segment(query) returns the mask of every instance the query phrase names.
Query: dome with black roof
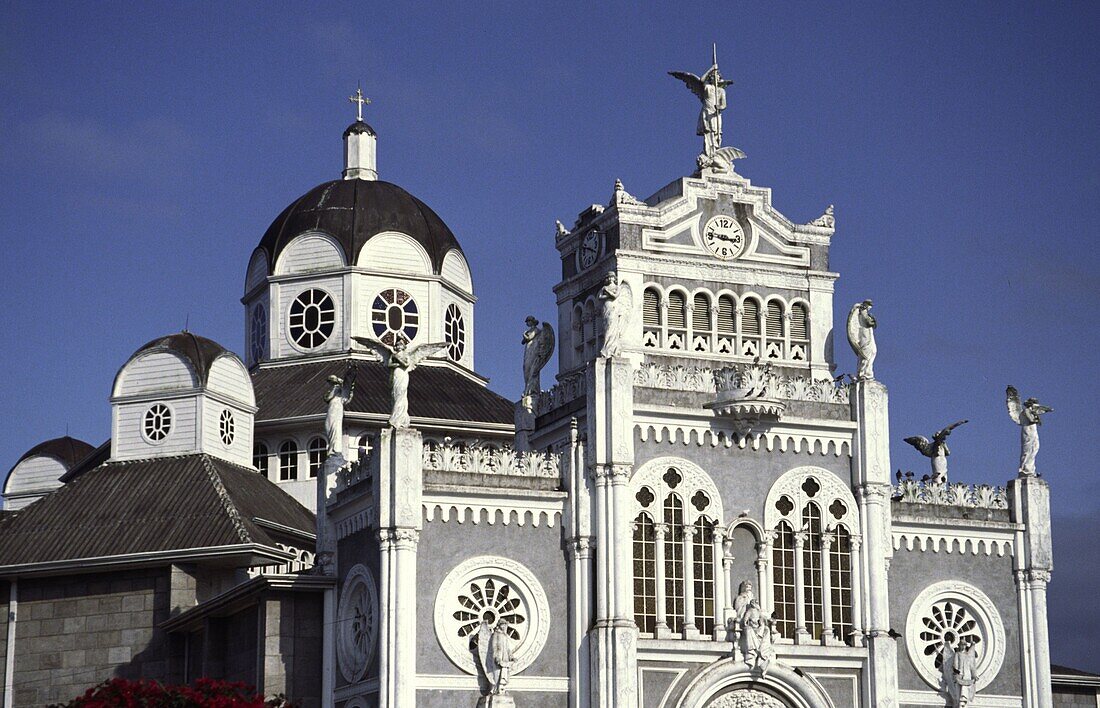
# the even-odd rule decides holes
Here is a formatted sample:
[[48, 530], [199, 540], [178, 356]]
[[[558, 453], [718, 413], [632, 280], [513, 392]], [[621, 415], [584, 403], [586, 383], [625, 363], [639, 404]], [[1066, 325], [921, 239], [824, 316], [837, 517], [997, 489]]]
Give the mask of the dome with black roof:
[[355, 263], [362, 248], [373, 237], [386, 232], [398, 232], [408, 235], [423, 247], [429, 256], [435, 274], [441, 274], [445, 255], [452, 250], [462, 251], [457, 239], [440, 217], [423, 202], [399, 186], [386, 181], [363, 179], [340, 179], [318, 185], [289, 205], [269, 226], [258, 247], [266, 255], [270, 273], [283, 249], [296, 237], [305, 232], [323, 232], [334, 238], [342, 247], [346, 263]]

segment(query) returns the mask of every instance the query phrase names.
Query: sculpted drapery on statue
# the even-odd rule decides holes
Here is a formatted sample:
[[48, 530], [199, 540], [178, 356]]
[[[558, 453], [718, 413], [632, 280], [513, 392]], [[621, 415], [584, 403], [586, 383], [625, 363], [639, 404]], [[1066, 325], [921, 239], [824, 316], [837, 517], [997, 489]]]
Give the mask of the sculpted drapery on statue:
[[327, 407], [325, 423], [325, 432], [327, 440], [327, 452], [329, 456], [338, 455], [343, 456], [345, 448], [343, 430], [344, 407], [352, 401], [354, 393], [356, 367], [352, 363], [348, 368], [343, 378], [333, 375], [327, 378], [328, 391], [325, 396]]
[[505, 695], [514, 662], [512, 640], [509, 634], [509, 622], [502, 618], [492, 629], [487, 621], [482, 620], [476, 639], [476, 654], [482, 671], [488, 685], [490, 695], [495, 696]]
[[630, 286], [625, 281], [620, 283], [616, 272], [612, 271], [607, 273], [604, 284], [598, 294], [602, 307], [601, 311], [604, 334], [604, 340], [599, 356], [608, 357], [618, 356], [622, 353], [624, 335], [628, 329], [633, 307], [633, 298]]
[[1006, 390], [1006, 402], [1009, 414], [1012, 420], [1020, 426], [1021, 432], [1021, 443], [1020, 464], [1018, 472], [1020, 476], [1032, 476], [1036, 475], [1035, 461], [1039, 447], [1039, 439], [1038, 428], [1041, 424], [1041, 416], [1046, 413], [1052, 412], [1054, 409], [1041, 405], [1036, 398], [1029, 398], [1021, 404], [1018, 392], [1013, 386], [1008, 386]]
[[856, 379], [874, 379], [873, 365], [877, 352], [874, 329], [878, 326], [875, 318], [870, 312], [873, 304], [871, 300], [866, 300], [853, 306], [850, 311], [847, 321], [847, 333], [849, 342], [858, 359], [858, 367]]
[[914, 447], [931, 460], [931, 472], [930, 481], [937, 483], [943, 483], [947, 481], [947, 456], [951, 454], [945, 440], [954, 429], [968, 422], [968, 420], [960, 420], [935, 433], [931, 442], [923, 436], [910, 436], [903, 440]]
[[739, 585], [737, 597], [734, 602], [734, 617], [729, 620], [736, 634], [735, 643], [740, 650], [744, 663], [766, 675], [775, 655], [772, 638], [773, 620], [764, 613], [754, 595], [752, 581], [744, 581]]
[[722, 147], [722, 111], [727, 107], [725, 87], [734, 83], [721, 77], [718, 66], [715, 49], [712, 66], [700, 77], [688, 72], [672, 71], [667, 73], [681, 81], [700, 99], [701, 106], [696, 133], [704, 138], [704, 152], [696, 159], [700, 169], [710, 168], [722, 172], [731, 171], [734, 160], [746, 157], [743, 152], [733, 147]]
[[543, 322], [541, 328], [536, 317], [528, 316], [526, 320], [527, 328], [524, 333], [521, 342], [524, 347], [523, 366], [524, 388], [523, 393], [524, 397], [537, 395], [541, 389], [540, 382], [540, 373], [552, 356], [555, 344], [555, 334], [551, 325], [547, 322]]
[[941, 657], [941, 668], [943, 675], [943, 689], [950, 701], [948, 705], [954, 708], [965, 708], [973, 701], [976, 691], [976, 685], [979, 678], [978, 669], [978, 657], [973, 641], [963, 638], [957, 651], [949, 644], [945, 645]]
[[399, 429], [408, 428], [410, 424], [408, 401], [409, 374], [424, 360], [445, 348], [447, 343], [427, 343], [408, 349], [404, 339], [398, 339], [392, 349], [380, 341], [365, 337], [353, 336], [353, 340], [379, 354], [384, 364], [390, 371], [391, 401], [392, 405], [389, 423], [393, 427]]

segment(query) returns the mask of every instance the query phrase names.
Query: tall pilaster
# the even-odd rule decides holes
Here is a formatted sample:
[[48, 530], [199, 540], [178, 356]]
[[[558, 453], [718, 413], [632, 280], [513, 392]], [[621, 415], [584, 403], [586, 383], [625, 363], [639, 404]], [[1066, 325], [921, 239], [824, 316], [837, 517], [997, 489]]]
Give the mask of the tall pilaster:
[[860, 560], [864, 572], [862, 578], [854, 578], [853, 582], [865, 582], [863, 598], [868, 610], [866, 614], [870, 662], [869, 689], [874, 706], [897, 706], [897, 648], [895, 640], [890, 636], [888, 569], [888, 560], [892, 552], [891, 532], [888, 398], [886, 386], [873, 379], [861, 379], [852, 384], [851, 407], [857, 427], [853, 449], [853, 480], [859, 505], [863, 540], [863, 554]]
[[592, 624], [590, 597], [593, 537], [591, 513], [591, 489], [585, 465], [585, 445], [575, 418], [570, 423], [568, 454], [563, 457], [567, 466], [564, 470], [570, 496], [567, 516], [570, 592], [569, 672], [571, 677], [569, 699], [569, 708], [580, 708], [588, 705], [590, 690], [590, 671], [588, 630]]
[[597, 585], [597, 616], [590, 636], [592, 707], [635, 705], [637, 700], [637, 664], [636, 657], [638, 630], [633, 619], [632, 596], [632, 535], [630, 530], [628, 482], [633, 468], [633, 379], [631, 363], [628, 359], [599, 357], [592, 362], [588, 374], [588, 434], [589, 468], [595, 483], [594, 515], [596, 531]]
[[414, 708], [416, 701], [415, 687], [416, 667], [416, 578], [417, 548], [422, 522], [422, 457], [421, 436], [418, 430], [386, 428], [380, 435], [380, 467], [376, 489], [379, 508], [379, 536], [381, 580], [379, 593], [381, 624], [379, 635], [379, 708]]
[[1030, 655], [1030, 661], [1025, 663], [1025, 707], [1052, 706], [1052, 696], [1046, 594], [1053, 566], [1049, 501], [1050, 491], [1046, 480], [1033, 476], [1021, 476], [1009, 483], [1014, 521], [1023, 525], [1023, 531], [1018, 537], [1021, 550], [1017, 555], [1017, 588], [1022, 597], [1019, 606], [1030, 615], [1022, 619], [1021, 626], [1030, 626], [1030, 632], [1021, 633], [1023, 656]]

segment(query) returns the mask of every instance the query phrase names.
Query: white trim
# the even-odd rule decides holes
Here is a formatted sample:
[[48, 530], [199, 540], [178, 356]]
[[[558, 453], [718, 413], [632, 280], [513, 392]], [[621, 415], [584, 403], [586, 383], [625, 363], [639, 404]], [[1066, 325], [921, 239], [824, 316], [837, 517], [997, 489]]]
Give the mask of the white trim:
[[[478, 677], [465, 675], [416, 674], [416, 689], [421, 690], [480, 690]], [[532, 692], [536, 691], [558, 693], [565, 693], [569, 691], [570, 681], [569, 677], [511, 676], [508, 682], [508, 690], [519, 692]]]
[[960, 520], [939, 525], [931, 521], [915, 523], [901, 522], [894, 520], [891, 530], [893, 550], [901, 550], [938, 553], [942, 550], [949, 554], [955, 553], [977, 555], [981, 552], [988, 556], [996, 555], [1000, 557], [1015, 555], [1016, 530], [1012, 524], [1009, 528], [989, 527], [990, 522], [979, 522]]
[[[898, 702], [901, 703], [922, 706], [935, 706], [942, 708], [945, 700], [942, 694], [937, 692], [921, 690], [900, 689], [897, 694]], [[968, 708], [1023, 708], [1023, 701], [1022, 697], [1001, 695], [977, 694], [968, 704]]]
[[96, 557], [67, 559], [34, 563], [0, 566], [0, 576], [35, 574], [59, 574], [69, 570], [79, 573], [107, 566], [145, 564], [167, 565], [184, 560], [194, 560], [248, 554], [283, 562], [295, 560], [294, 554], [272, 547], [252, 543], [221, 546], [157, 551]]

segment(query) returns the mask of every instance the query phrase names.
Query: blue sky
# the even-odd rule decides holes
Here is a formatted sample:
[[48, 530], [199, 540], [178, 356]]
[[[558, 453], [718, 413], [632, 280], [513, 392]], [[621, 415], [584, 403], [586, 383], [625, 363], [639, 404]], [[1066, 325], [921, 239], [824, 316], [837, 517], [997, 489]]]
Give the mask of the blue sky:
[[[66, 433], [97, 443], [109, 436], [108, 392], [116, 370], [142, 342], [184, 326], [242, 352], [241, 294], [246, 260], [268, 224], [293, 198], [340, 173], [342, 130], [355, 115], [346, 98], [359, 80], [374, 102], [365, 113], [380, 135], [379, 173], [428, 202], [454, 230], [471, 261], [477, 294], [477, 364], [496, 390], [513, 398], [520, 388], [518, 334], [526, 314], [552, 319], [558, 267], [552, 225], [610, 197], [615, 178], [642, 197], [694, 168], [696, 102], [667, 70], [703, 71], [715, 41], [730, 88], [724, 140], [749, 154], [737, 167], [756, 184], [773, 187], [773, 204], [794, 221], [809, 221], [834, 202], [838, 221], [831, 266], [840, 273], [834, 315], [840, 323], [851, 302], [873, 297], [879, 324], [877, 374], [890, 388], [894, 466], [924, 472], [924, 460], [901, 441], [964, 417], [972, 421], [952, 437], [951, 475], [960, 481], [1003, 483], [1014, 474], [1019, 435], [1004, 411], [1003, 390], [1010, 383], [1056, 409], [1043, 428], [1039, 467], [1053, 487], [1056, 567], [1050, 593], [1054, 660], [1100, 671], [1100, 623], [1090, 598], [1100, 563], [1097, 410], [1097, 306], [1100, 302], [1098, 130], [1100, 5], [1093, 3], [884, 3], [811, 6], [807, 3], [525, 4], [517, 3], [268, 3], [5, 3], [0, 9], [0, 175], [5, 196], [0, 218], [3, 346], [0, 350], [0, 468], [6, 469], [35, 442]], [[839, 371], [855, 370], [852, 353], [838, 344]]]

